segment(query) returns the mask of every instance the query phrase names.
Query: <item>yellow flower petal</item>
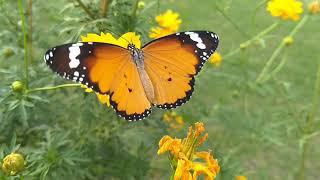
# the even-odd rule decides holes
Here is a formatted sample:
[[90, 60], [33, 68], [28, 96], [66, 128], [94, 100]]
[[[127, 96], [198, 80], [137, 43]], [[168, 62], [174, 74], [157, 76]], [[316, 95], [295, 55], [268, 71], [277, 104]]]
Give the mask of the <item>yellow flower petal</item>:
[[167, 136], [165, 136], [160, 140], [159, 145], [159, 149], [157, 153], [158, 155], [161, 154], [166, 153], [164, 152], [169, 151], [174, 155], [178, 155], [179, 151], [180, 153], [181, 145], [181, 139], [174, 139], [169, 136], [165, 135]]
[[236, 175], [235, 180], [247, 180], [247, 177], [245, 176], [239, 175], [241, 176], [237, 176]]
[[84, 91], [88, 93], [90, 93], [94, 91], [90, 88], [89, 88], [85, 85], [81, 84], [80, 87], [86, 90]]
[[110, 96], [108, 95], [96, 93], [97, 96], [99, 100], [102, 104], [106, 104], [108, 108], [109, 106], [110, 108]]
[[177, 164], [177, 168], [176, 168], [174, 176], [174, 180], [191, 180], [192, 178], [191, 173], [189, 172], [191, 164], [191, 162], [186, 159], [179, 159]]
[[273, 17], [279, 17], [285, 20], [291, 19], [292, 20], [296, 21], [300, 19], [300, 14], [302, 14], [303, 10], [302, 5], [303, 7], [303, 3], [299, 1], [295, 0], [271, 0], [268, 2], [267, 9]]
[[222, 61], [222, 57], [218, 52], [214, 52], [209, 61], [210, 63], [216, 66], [220, 66], [220, 65]]
[[195, 125], [195, 132], [197, 136], [198, 136], [204, 132], [205, 130], [204, 124], [201, 122], [196, 122]]
[[193, 178], [196, 179], [197, 179], [197, 178], [200, 174], [204, 174], [206, 177], [206, 178], [210, 179], [214, 179], [216, 176], [216, 174], [213, 170], [213, 172], [209, 170], [209, 169], [206, 165], [202, 163], [197, 163], [197, 162], [192, 164], [192, 168], [194, 172], [193, 173]]
[[158, 27], [155, 27], [151, 28], [151, 33], [150, 31], [149, 37], [155, 39], [166, 36], [175, 32], [175, 31], [170, 30], [170, 29]]
[[93, 34], [91, 33], [86, 36], [81, 36], [82, 43], [83, 42], [101, 42], [105, 43], [114, 44], [122, 47], [127, 48], [128, 44], [130, 43], [134, 44], [137, 48], [141, 48], [141, 45], [140, 36], [135, 34], [134, 32], [128, 32], [124, 34], [119, 38], [117, 39], [114, 37], [109, 33], [103, 34], [105, 33], [101, 32], [101, 35]]

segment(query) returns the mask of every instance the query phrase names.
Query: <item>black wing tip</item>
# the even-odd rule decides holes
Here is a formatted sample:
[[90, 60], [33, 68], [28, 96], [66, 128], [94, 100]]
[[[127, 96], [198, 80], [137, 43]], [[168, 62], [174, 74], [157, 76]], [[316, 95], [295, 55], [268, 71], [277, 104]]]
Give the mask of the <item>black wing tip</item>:
[[173, 103], [169, 103], [161, 104], [156, 105], [156, 107], [163, 109], [173, 109], [181, 106], [186, 103], [191, 99], [194, 89], [195, 80], [193, 76], [192, 78], [189, 83], [189, 84], [191, 88], [190, 90], [186, 92], [186, 96], [183, 98], [179, 99]]
[[119, 111], [117, 108], [118, 104], [115, 102], [111, 100], [112, 99], [112, 95], [111, 93], [110, 98], [110, 103], [112, 107], [118, 116], [130, 122], [140, 121], [144, 119], [150, 115], [152, 111], [152, 109], [147, 109], [141, 114], [136, 113], [132, 114], [129, 115], [124, 112], [126, 111]]

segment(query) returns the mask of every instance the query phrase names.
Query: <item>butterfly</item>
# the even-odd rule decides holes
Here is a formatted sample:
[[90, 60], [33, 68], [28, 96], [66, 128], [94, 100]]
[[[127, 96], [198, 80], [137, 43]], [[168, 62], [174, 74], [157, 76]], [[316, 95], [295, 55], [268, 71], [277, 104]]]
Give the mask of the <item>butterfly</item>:
[[64, 78], [78, 82], [88, 87], [101, 94], [105, 94], [110, 95], [110, 103], [118, 115], [129, 121], [135, 121], [143, 119], [150, 115], [153, 106], [164, 109], [170, 109], [178, 107], [185, 103], [190, 99], [194, 89], [195, 77], [202, 68], [204, 64], [215, 51], [219, 43], [219, 38], [217, 34], [207, 31], [188, 31], [169, 35], [156, 39], [146, 44], [140, 49], [129, 43], [128, 47], [124, 48], [113, 44], [96, 42], [82, 42], [65, 44], [51, 48], [45, 53], [44, 58], [47, 65], [55, 72]]

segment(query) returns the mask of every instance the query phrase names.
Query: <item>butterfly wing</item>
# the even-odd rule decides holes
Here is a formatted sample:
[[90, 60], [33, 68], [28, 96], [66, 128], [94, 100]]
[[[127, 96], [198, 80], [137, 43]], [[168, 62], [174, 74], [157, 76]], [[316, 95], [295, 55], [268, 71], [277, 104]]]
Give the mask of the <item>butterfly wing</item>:
[[154, 87], [155, 93], [155, 102], [152, 102], [158, 106], [156, 107], [168, 109], [177, 107], [188, 101], [192, 95], [194, 83], [194, 77], [201, 69], [206, 61], [207, 61], [217, 48], [219, 42], [219, 38], [215, 33], [206, 31], [194, 31], [190, 32], [183, 32], [166, 36], [150, 42], [143, 47], [145, 67]]
[[147, 99], [141, 84], [137, 71], [133, 62], [132, 63], [130, 52], [126, 49], [115, 45], [104, 43], [98, 43], [85, 42], [79, 43], [61, 45], [48, 50], [44, 57], [46, 64], [56, 73], [63, 77], [85, 85], [97, 92], [103, 94], [109, 94], [111, 103], [118, 115], [128, 120], [138, 120], [150, 114], [151, 105]]

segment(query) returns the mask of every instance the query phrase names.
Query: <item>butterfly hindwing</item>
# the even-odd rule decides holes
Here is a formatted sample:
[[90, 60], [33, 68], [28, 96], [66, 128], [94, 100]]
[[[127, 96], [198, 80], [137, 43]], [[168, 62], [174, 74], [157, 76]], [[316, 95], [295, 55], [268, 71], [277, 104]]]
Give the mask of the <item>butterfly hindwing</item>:
[[126, 65], [122, 67], [120, 71], [118, 71], [117, 76], [112, 84], [110, 98], [110, 102], [113, 107], [119, 115], [127, 120], [132, 121], [141, 120], [150, 115], [151, 111], [151, 104], [147, 98], [142, 84], [135, 64], [131, 61], [128, 61]]
[[193, 91], [194, 81], [194, 77], [201, 69], [204, 64], [214, 52], [218, 45], [219, 41], [218, 37], [215, 33], [206, 31], [193, 31], [191, 32], [182, 32], [163, 37], [150, 42], [143, 47], [145, 67], [153, 84], [155, 92], [155, 102], [152, 102], [158, 106], [156, 107], [168, 109], [177, 107], [188, 101], [191, 97]]

